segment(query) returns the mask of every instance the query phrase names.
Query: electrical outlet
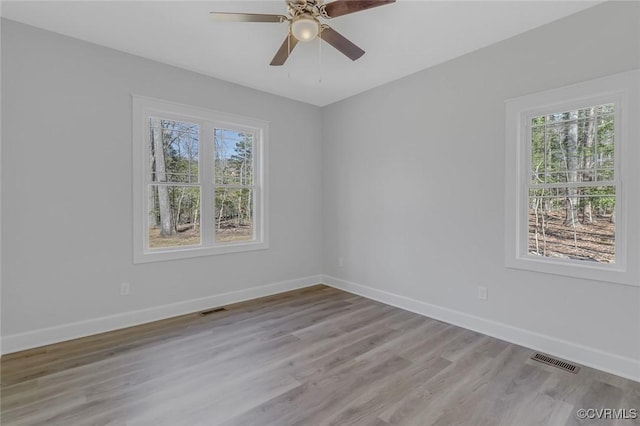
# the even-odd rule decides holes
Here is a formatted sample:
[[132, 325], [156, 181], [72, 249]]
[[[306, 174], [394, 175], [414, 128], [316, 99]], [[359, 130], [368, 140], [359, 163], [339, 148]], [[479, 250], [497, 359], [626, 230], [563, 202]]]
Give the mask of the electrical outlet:
[[344, 267], [344, 259], [343, 257], [339, 257], [338, 260], [338, 267]]
[[477, 289], [477, 298], [484, 301], [488, 300], [488, 288], [484, 286], [478, 286]]
[[120, 285], [120, 295], [124, 296], [130, 294], [130, 283], [126, 282], [122, 282]]

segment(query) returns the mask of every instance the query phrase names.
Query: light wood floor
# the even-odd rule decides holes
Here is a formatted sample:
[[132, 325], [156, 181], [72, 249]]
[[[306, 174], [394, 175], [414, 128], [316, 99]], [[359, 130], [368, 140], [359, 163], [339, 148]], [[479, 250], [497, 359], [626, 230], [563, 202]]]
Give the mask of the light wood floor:
[[640, 420], [577, 420], [577, 408], [640, 409], [640, 384], [585, 367], [576, 375], [529, 360], [531, 350], [323, 286], [319, 286], [226, 307], [228, 311], [203, 317], [194, 314], [14, 354], [2, 358], [2, 425], [327, 425], [507, 425], [511, 426], [596, 424], [609, 425], [639, 425]]

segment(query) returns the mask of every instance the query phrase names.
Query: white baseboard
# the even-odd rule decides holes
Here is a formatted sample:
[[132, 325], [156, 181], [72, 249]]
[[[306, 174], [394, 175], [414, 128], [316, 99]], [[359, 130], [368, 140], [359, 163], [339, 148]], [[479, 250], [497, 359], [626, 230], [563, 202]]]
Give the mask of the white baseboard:
[[212, 308], [311, 286], [322, 282], [322, 275], [317, 275], [239, 290], [197, 299], [193, 299], [156, 307], [113, 315], [15, 334], [2, 336], [1, 343], [2, 354], [10, 353], [100, 333], [128, 327]]
[[536, 351], [540, 351], [590, 367], [640, 382], [640, 361], [579, 344], [566, 341], [550, 336], [519, 328], [506, 324], [435, 305], [337, 278], [324, 275], [322, 283], [355, 294], [422, 315], [442, 321], [532, 349]]

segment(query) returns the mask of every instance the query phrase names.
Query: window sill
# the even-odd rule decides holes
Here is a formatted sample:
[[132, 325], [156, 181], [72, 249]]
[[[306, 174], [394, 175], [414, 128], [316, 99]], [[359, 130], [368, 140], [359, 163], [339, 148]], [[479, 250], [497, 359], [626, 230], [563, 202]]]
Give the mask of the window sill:
[[637, 277], [634, 277], [632, 273], [620, 265], [608, 264], [588, 263], [578, 260], [569, 260], [562, 258], [556, 259], [545, 257], [530, 255], [520, 257], [510, 256], [506, 261], [506, 267], [512, 269], [524, 270], [533, 272], [564, 276], [575, 278], [582, 279], [633, 286], [640, 286]]
[[195, 246], [176, 249], [167, 249], [147, 250], [140, 254], [134, 255], [134, 264], [148, 263], [172, 260], [188, 259], [198, 257], [255, 251], [269, 249], [267, 242], [246, 242], [244, 243], [235, 243], [222, 246], [208, 247]]

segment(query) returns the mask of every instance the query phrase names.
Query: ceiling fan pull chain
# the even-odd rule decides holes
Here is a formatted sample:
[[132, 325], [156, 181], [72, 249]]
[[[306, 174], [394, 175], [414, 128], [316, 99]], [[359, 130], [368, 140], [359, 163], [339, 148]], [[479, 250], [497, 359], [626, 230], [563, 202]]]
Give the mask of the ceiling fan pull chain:
[[322, 33], [321, 30], [318, 36], [319, 40], [318, 41], [319, 64], [319, 79], [317, 83], [322, 84], [323, 80], [322, 75], [323, 77], [323, 69], [322, 64], [323, 66], [322, 59]]

